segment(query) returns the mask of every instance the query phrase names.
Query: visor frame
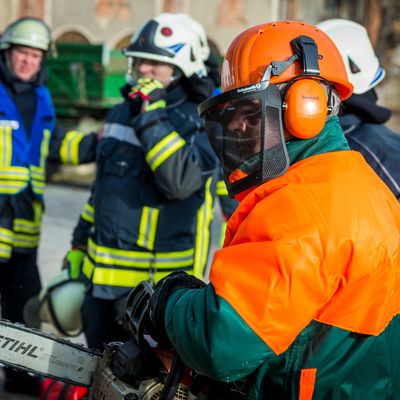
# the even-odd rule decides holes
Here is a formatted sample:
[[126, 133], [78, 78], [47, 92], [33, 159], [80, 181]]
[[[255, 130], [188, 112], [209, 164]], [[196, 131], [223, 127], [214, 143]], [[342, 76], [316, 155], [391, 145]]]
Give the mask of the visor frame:
[[290, 163], [285, 143], [282, 119], [282, 99], [280, 91], [277, 85], [271, 84], [269, 80], [265, 80], [259, 83], [256, 83], [231, 90], [210, 98], [202, 102], [198, 107], [199, 114], [204, 120], [204, 114], [208, 111], [220, 104], [241, 99], [247, 97], [259, 97], [261, 100], [261, 111], [260, 142], [260, 150], [259, 154], [261, 167], [256, 173], [251, 174], [244, 178], [235, 182], [227, 182], [226, 175], [224, 178], [230, 198], [243, 191], [260, 184], [267, 180], [272, 179], [272, 177], [266, 176], [265, 171], [266, 160], [265, 141], [266, 126], [267, 122], [266, 117], [266, 111], [267, 107], [273, 107], [279, 110], [279, 124], [278, 129], [285, 159], [285, 165], [280, 174], [275, 176], [279, 176], [286, 172]]
[[224, 103], [232, 100], [236, 100], [248, 95], [253, 94], [251, 95], [264, 91], [270, 85], [270, 81], [265, 81], [253, 84], [233, 89], [229, 91], [221, 93], [216, 96], [209, 98], [198, 105], [198, 112], [201, 118], [203, 114], [220, 103]]

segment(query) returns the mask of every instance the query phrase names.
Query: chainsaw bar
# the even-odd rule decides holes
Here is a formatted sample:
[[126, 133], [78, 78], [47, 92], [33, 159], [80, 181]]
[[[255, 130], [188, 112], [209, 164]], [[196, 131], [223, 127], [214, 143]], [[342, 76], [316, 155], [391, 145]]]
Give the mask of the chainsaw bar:
[[0, 318], [0, 363], [17, 369], [21, 369], [36, 374], [57, 379], [74, 384], [88, 387], [92, 384], [95, 373], [99, 365], [102, 355], [102, 353], [57, 337], [51, 334], [34, 329], [29, 328], [21, 324], [13, 323]]

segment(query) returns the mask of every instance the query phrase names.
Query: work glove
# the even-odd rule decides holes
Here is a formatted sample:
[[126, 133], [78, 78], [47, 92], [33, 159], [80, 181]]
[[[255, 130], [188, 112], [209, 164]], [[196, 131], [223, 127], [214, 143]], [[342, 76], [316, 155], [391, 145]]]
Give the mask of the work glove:
[[166, 305], [169, 297], [177, 290], [183, 288], [192, 289], [205, 287], [206, 285], [203, 281], [183, 271], [177, 271], [168, 275], [159, 281], [156, 285], [153, 293], [149, 300], [148, 305], [149, 334], [158, 342], [162, 345], [171, 347], [166, 330], [164, 321]]
[[69, 276], [71, 280], [78, 280], [81, 276], [82, 266], [84, 257], [86, 253], [82, 249], [74, 249], [69, 250], [64, 258], [63, 263], [62, 269], [67, 269]]
[[141, 112], [151, 111], [162, 108], [166, 107], [166, 91], [162, 83], [156, 80], [148, 78], [139, 78], [137, 84], [133, 86], [128, 94], [128, 98], [133, 99], [138, 99], [142, 101]]

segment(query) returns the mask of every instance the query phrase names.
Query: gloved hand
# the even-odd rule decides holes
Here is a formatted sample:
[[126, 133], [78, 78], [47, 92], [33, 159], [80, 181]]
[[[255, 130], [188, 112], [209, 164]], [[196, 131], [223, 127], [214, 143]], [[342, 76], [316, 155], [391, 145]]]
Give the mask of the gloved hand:
[[193, 289], [194, 288], [202, 288], [206, 286], [204, 282], [197, 278], [182, 271], [178, 271], [170, 274], [162, 279], [156, 284], [154, 292], [149, 300], [148, 307], [148, 315], [150, 324], [149, 329], [150, 335], [158, 342], [166, 346], [170, 346], [170, 344], [166, 330], [164, 321], [166, 305], [170, 295], [177, 290], [183, 288]]
[[137, 85], [133, 86], [127, 96], [131, 99], [141, 99], [142, 103], [141, 112], [145, 112], [154, 110], [166, 107], [166, 91], [162, 83], [156, 80], [148, 78], [139, 78]]
[[80, 249], [76, 249], [72, 248], [74, 249], [69, 250], [66, 255], [63, 261], [63, 264], [62, 269], [67, 269], [70, 277], [73, 280], [78, 280], [81, 275], [81, 271], [84, 257], [86, 253], [82, 250]]

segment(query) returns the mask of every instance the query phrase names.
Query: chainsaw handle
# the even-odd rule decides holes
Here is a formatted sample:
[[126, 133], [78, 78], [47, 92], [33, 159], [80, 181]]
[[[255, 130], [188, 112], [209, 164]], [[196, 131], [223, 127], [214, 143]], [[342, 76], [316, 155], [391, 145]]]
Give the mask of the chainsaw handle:
[[149, 345], [145, 338], [145, 329], [148, 322], [148, 304], [150, 298], [154, 292], [154, 290], [148, 282], [142, 281], [132, 289], [127, 298], [125, 317], [126, 323], [130, 332], [142, 349], [146, 349]]

